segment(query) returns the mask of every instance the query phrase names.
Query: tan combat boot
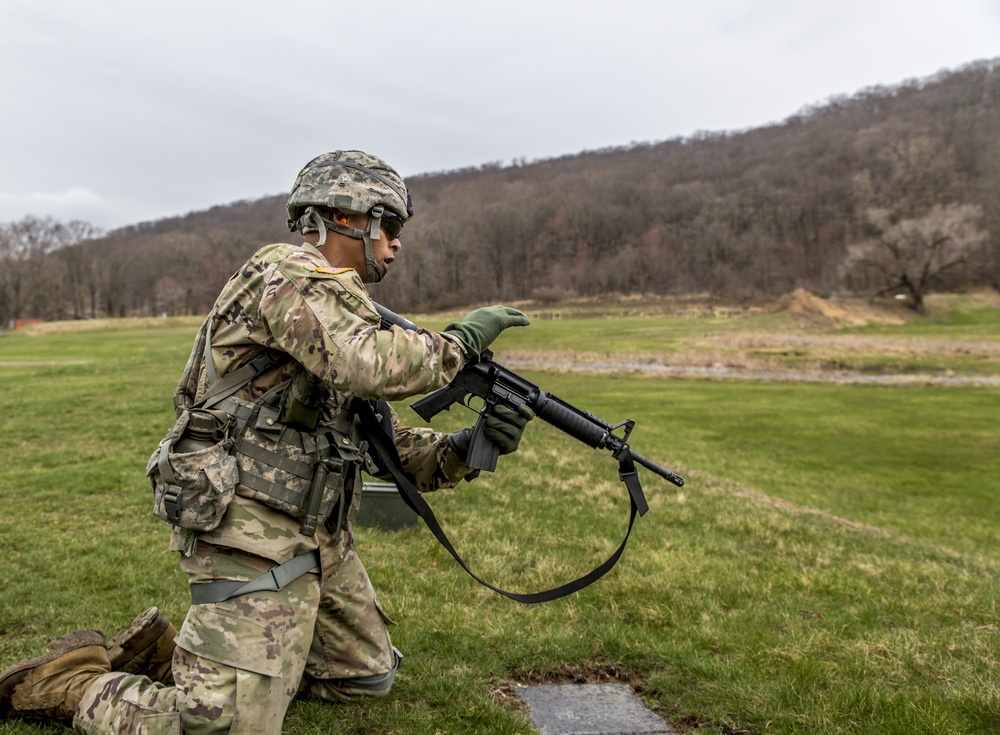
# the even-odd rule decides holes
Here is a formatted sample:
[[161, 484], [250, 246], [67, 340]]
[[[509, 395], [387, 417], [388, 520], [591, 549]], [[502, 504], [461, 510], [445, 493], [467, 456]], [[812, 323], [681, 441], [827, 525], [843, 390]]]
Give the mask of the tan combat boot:
[[175, 646], [174, 641], [177, 631], [164, 614], [155, 607], [151, 607], [138, 616], [127, 629], [120, 632], [107, 643], [112, 671], [146, 675], [152, 680], [171, 686], [174, 682], [172, 672], [172, 659]]
[[98, 630], [86, 629], [73, 632], [53, 642], [48, 653], [34, 659], [22, 662], [0, 673], [0, 719], [12, 716], [31, 718], [64, 719], [73, 717], [80, 701], [91, 685], [102, 675], [111, 672], [110, 664], [103, 634]]

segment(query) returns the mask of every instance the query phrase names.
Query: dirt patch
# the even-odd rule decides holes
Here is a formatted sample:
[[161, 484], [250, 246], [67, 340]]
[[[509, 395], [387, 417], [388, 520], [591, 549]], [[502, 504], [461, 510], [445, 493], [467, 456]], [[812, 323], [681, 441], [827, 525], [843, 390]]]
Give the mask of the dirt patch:
[[526, 718], [530, 717], [529, 709], [527, 705], [516, 693], [517, 687], [525, 685], [509, 682], [502, 682], [492, 681], [490, 689], [490, 696], [494, 703], [505, 710], [518, 713]]
[[107, 330], [150, 329], [148, 328], [190, 328], [195, 329], [204, 321], [204, 316], [198, 317], [184, 316], [186, 317], [145, 317], [105, 318], [82, 320], [43, 322], [29, 325], [16, 331], [30, 337], [53, 334]]
[[863, 326], [867, 324], [876, 324], [899, 325], [906, 323], [906, 316], [901, 309], [873, 304], [855, 299], [846, 300], [834, 299], [825, 299], [800, 288], [786, 297], [784, 305], [791, 314], [800, 317], [828, 320], [839, 326]]
[[743, 332], [735, 334], [716, 335], [697, 342], [710, 347], [751, 351], [771, 351], [783, 353], [806, 350], [817, 352], [818, 359], [825, 357], [824, 352], [840, 355], [880, 355], [892, 357], [925, 358], [942, 358], [969, 357], [987, 360], [1000, 358], [1000, 342], [987, 340], [939, 339], [916, 337], [860, 336], [854, 335], [816, 335]]
[[548, 670], [529, 670], [515, 673], [513, 683], [521, 686], [551, 684], [586, 684], [609, 683], [627, 683], [639, 692], [641, 685], [640, 681], [634, 672], [619, 664], [609, 663], [585, 662], [576, 664], [565, 663]]
[[46, 361], [0, 361], [0, 367], [39, 367], [73, 365], [85, 365], [90, 364], [90, 360], [50, 360]]

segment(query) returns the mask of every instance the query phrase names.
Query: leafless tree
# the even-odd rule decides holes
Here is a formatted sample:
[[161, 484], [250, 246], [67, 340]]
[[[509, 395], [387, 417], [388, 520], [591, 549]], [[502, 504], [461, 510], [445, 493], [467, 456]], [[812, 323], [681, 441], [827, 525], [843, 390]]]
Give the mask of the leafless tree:
[[982, 216], [982, 208], [976, 205], [964, 205], [953, 204], [935, 206], [924, 216], [893, 221], [889, 212], [883, 209], [870, 209], [868, 216], [875, 233], [874, 237], [854, 245], [849, 250], [847, 268], [871, 268], [881, 275], [880, 293], [898, 292], [907, 295], [909, 306], [919, 313], [924, 313], [924, 299], [929, 290], [941, 282], [946, 273], [967, 265], [979, 254], [988, 235], [978, 226]]

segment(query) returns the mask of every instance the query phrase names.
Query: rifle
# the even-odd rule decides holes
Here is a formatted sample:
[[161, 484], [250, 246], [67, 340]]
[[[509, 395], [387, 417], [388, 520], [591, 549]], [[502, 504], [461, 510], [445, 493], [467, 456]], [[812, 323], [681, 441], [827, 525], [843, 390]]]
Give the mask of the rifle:
[[[471, 408], [468, 402], [473, 396], [482, 399], [483, 405], [473, 431], [466, 462], [470, 467], [494, 471], [499, 450], [482, 433], [486, 416], [497, 405], [503, 404], [513, 408], [526, 404], [543, 420], [591, 447], [610, 450], [619, 464], [619, 476], [626, 485], [630, 496], [630, 516], [625, 537], [615, 552], [603, 563], [585, 575], [551, 589], [532, 593], [509, 592], [493, 585], [479, 577], [465, 564], [436, 519], [432, 510], [405, 474], [391, 436], [382, 431], [378, 417], [367, 401], [356, 401], [362, 427], [380, 464], [393, 478], [405, 503], [421, 517], [441, 544], [472, 577], [493, 591], [522, 603], [538, 603], [558, 599], [588, 586], [612, 569], [625, 549], [636, 515], [644, 515], [648, 509], [635, 466], [636, 462], [680, 487], [685, 483], [683, 478], [631, 450], [627, 441], [634, 427], [633, 419], [613, 425], [550, 394], [493, 360], [490, 350], [485, 350], [477, 361], [468, 363], [449, 385], [410, 405], [425, 421], [458, 402]], [[375, 302], [383, 330], [394, 326], [409, 330], [419, 330], [416, 325]], [[623, 436], [613, 433], [624, 427]]]
[[[648, 510], [634, 464], [639, 464], [679, 487], [684, 485], [684, 478], [635, 452], [627, 442], [636, 423], [631, 419], [614, 425], [547, 392], [494, 360], [492, 352], [486, 349], [477, 361], [467, 364], [450, 384], [412, 403], [411, 407], [425, 422], [457, 403], [470, 407], [471, 398], [480, 398], [483, 403], [471, 437], [466, 464], [475, 469], [495, 471], [498, 455], [498, 447], [482, 434], [486, 418], [496, 405], [504, 405], [513, 409], [526, 404], [537, 417], [592, 448], [608, 449], [619, 464], [619, 474], [637, 504], [640, 517]], [[394, 325], [411, 330], [419, 329], [416, 325], [376, 302], [376, 308], [385, 327]], [[621, 436], [614, 433], [617, 429], [624, 429]]]

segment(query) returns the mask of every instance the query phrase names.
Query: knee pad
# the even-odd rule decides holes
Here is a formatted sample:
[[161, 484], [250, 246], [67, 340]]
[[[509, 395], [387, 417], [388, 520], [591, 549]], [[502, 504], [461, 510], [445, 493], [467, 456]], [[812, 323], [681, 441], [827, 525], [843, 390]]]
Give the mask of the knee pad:
[[393, 645], [394, 662], [393, 667], [387, 672], [367, 676], [327, 680], [323, 682], [328, 693], [335, 699], [350, 701], [369, 698], [377, 698], [386, 696], [391, 689], [403, 655]]

